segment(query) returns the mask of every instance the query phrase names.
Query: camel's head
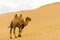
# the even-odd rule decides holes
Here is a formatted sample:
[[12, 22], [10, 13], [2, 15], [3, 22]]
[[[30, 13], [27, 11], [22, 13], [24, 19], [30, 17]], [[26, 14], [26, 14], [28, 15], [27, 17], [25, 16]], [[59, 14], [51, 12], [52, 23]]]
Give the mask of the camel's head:
[[30, 17], [26, 17], [26, 21], [31, 21], [31, 18]]

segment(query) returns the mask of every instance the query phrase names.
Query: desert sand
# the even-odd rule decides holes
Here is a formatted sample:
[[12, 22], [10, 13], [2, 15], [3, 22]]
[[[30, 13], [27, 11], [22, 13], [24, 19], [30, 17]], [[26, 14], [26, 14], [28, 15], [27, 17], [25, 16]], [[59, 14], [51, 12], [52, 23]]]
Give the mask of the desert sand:
[[[30, 10], [26, 10], [22, 11], [12, 12], [4, 14], [1, 14], [0, 17], [0, 40], [60, 40], [60, 2], [56, 2], [58, 3], [54, 3], [42, 6], [36, 9]], [[13, 34], [13, 39], [10, 39], [9, 34], [9, 28], [8, 27], [11, 21], [14, 17], [15, 14], [19, 14], [17, 15], [22, 14], [24, 19], [26, 16], [27, 18], [27, 16], [31, 18], [33, 20], [30, 22], [29, 23], [23, 30], [22, 33], [22, 37], [18, 38], [15, 39]], [[16, 30], [16, 35], [18, 32], [18, 27]]]

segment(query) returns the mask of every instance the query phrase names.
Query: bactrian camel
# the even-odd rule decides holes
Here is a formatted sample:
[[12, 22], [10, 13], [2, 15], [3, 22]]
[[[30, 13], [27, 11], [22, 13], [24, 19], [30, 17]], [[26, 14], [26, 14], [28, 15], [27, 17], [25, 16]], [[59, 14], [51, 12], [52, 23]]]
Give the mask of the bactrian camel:
[[21, 37], [21, 33], [23, 28], [28, 25], [29, 21], [31, 21], [31, 18], [30, 17], [26, 17], [25, 20], [22, 18], [20, 17], [22, 16], [21, 14], [19, 18], [17, 15], [16, 13], [15, 17], [11, 22], [9, 27], [10, 29], [10, 39], [12, 39], [12, 30], [13, 28], [13, 33], [15, 36], [16, 39], [17, 37], [15, 33], [15, 30], [17, 26], [19, 29], [18, 37]]

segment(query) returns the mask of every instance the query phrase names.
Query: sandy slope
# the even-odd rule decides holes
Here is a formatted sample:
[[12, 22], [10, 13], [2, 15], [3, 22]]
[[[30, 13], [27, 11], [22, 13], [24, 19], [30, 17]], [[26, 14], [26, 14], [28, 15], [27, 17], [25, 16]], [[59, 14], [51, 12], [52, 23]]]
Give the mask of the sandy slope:
[[[60, 3], [58, 2], [59, 3], [55, 3], [43, 6], [39, 8], [32, 10], [21, 11], [20, 13], [20, 11], [16, 12], [13, 12], [10, 14], [11, 13], [7, 14], [1, 14], [0, 17], [0, 40], [10, 40], [9, 38], [9, 31], [8, 27], [10, 22], [13, 18], [15, 14], [19, 14], [18, 15], [22, 13], [23, 14], [23, 18], [27, 17], [27, 16], [31, 17], [32, 21], [27, 25], [29, 26], [27, 26], [23, 29], [22, 36], [23, 37], [15, 39], [13, 35], [13, 39], [10, 39], [13, 40], [60, 40]], [[17, 28], [16, 30], [18, 30]]]

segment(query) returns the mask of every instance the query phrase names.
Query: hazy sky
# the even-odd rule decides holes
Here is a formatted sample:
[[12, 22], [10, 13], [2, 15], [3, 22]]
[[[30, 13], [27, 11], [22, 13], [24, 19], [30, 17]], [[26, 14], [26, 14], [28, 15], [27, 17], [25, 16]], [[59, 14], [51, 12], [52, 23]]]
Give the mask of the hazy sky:
[[60, 0], [0, 0], [0, 14], [3, 13], [11, 12], [15, 11], [28, 10], [37, 8], [44, 5], [56, 2], [60, 2]]

